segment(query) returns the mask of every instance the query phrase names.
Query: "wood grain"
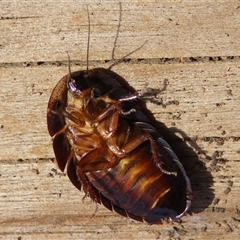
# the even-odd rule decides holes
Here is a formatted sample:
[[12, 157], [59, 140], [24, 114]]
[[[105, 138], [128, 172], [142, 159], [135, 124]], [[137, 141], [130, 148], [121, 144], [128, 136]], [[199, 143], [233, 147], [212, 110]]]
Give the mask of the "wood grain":
[[[19, 1], [1, 1], [0, 48], [1, 53], [0, 66], [1, 79], [0, 90], [0, 239], [172, 239], [237, 239], [240, 233], [240, 208], [239, 204], [240, 188], [240, 127], [240, 41], [240, 8], [239, 1], [167, 1], [121, 1], [121, 12], [118, 1], [60, 1], [44, 2], [28, 0], [23, 3]], [[90, 12], [91, 20], [90, 67], [107, 67], [111, 64], [113, 47], [115, 51], [115, 58], [120, 59], [127, 54], [134, 51], [125, 62], [115, 65], [113, 70], [127, 79], [136, 90], [144, 91], [148, 88], [161, 89], [165, 80], [169, 82], [167, 89], [153, 99], [162, 99], [163, 103], [174, 102], [164, 107], [147, 101], [148, 107], [159, 122], [159, 129], [175, 151], [184, 165], [192, 183], [194, 197], [191, 213], [184, 217], [181, 223], [165, 224], [161, 226], [149, 225], [126, 219], [100, 206], [94, 218], [95, 205], [86, 199], [82, 204], [83, 193], [76, 190], [65, 175], [58, 170], [55, 164], [51, 143], [46, 126], [46, 108], [51, 91], [59, 79], [68, 72], [66, 50], [71, 55], [71, 70], [86, 69], [87, 21], [87, 4]], [[120, 12], [121, 19], [117, 42], [114, 48], [114, 43], [118, 28]], [[138, 49], [146, 40], [146, 44]]]

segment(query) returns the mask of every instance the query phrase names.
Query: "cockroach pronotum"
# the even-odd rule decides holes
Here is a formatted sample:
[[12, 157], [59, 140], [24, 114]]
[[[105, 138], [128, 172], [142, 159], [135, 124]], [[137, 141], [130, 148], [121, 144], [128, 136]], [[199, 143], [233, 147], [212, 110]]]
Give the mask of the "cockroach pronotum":
[[[162, 138], [144, 112], [140, 103], [141, 99], [138, 93], [131, 88], [121, 76], [109, 69], [100, 68], [88, 69], [88, 56], [87, 58], [87, 69], [71, 73], [69, 66], [69, 74], [63, 77], [54, 88], [48, 103], [47, 120], [49, 134], [53, 139], [53, 147], [58, 166], [63, 172], [66, 168], [68, 177], [76, 188], [83, 189], [86, 197], [90, 197], [95, 204], [102, 204], [107, 208], [115, 211], [123, 216], [153, 224], [159, 224], [165, 221], [177, 221], [190, 209], [192, 194], [190, 182], [182, 165], [168, 143]], [[90, 20], [89, 27], [87, 55], [89, 50]]]

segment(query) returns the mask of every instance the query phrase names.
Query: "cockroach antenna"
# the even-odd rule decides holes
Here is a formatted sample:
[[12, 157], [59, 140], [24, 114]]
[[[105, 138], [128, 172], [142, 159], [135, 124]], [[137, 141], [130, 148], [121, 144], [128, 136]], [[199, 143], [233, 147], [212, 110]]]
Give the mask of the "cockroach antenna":
[[71, 72], [70, 60], [70, 56], [68, 52], [66, 51], [68, 58], [68, 69], [70, 78], [70, 80], [72, 75]]
[[90, 39], [90, 16], [88, 7], [87, 5], [87, 9], [88, 23], [88, 33], [87, 48], [87, 70], [86, 68], [88, 74], [89, 66], [89, 53]]
[[122, 57], [120, 58], [122, 59], [116, 59], [115, 56], [115, 51], [117, 43], [119, 36], [121, 24], [122, 18], [122, 5], [120, 1], [119, 3], [119, 18], [116, 34], [113, 47], [112, 52], [112, 58], [113, 62], [108, 68], [110, 71], [112, 68], [112, 67], [124, 61], [124, 59], [131, 55], [143, 47], [147, 42], [146, 40], [141, 46], [134, 50]]
[[119, 19], [117, 29], [115, 38], [113, 47], [112, 52], [112, 60], [115, 60], [115, 50], [117, 43], [117, 41], [119, 37], [120, 28], [122, 19], [122, 6], [120, 1], [119, 3]]

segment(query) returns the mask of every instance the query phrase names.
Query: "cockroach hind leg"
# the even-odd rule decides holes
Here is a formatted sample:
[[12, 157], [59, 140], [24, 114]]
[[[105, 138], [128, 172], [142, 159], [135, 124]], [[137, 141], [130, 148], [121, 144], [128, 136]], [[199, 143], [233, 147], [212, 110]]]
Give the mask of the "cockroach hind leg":
[[162, 167], [161, 163], [158, 163], [157, 166], [164, 174], [168, 175], [172, 175], [177, 176], [177, 172], [175, 171], [170, 171], [166, 170]]
[[[139, 94], [137, 91], [132, 94], [130, 94], [120, 99], [119, 98], [119, 102], [125, 102], [139, 99]], [[132, 113], [136, 112], [136, 109], [133, 108], [129, 110], [128, 111], [120, 109], [120, 113], [123, 115], [128, 115]]]
[[132, 113], [136, 112], [136, 109], [133, 108], [127, 111], [120, 110], [122, 111], [119, 112], [123, 115], [128, 115]]
[[91, 218], [95, 217], [96, 214], [99, 208], [99, 205], [96, 201], [95, 205], [95, 209], [91, 217]]
[[84, 204], [85, 199], [90, 196], [89, 195], [88, 193], [85, 193], [83, 197], [82, 196], [82, 201]]
[[57, 136], [65, 132], [69, 125], [67, 123], [63, 128], [56, 132], [52, 137], [52, 139], [56, 138]]
[[152, 137], [147, 135], [146, 135], [150, 142], [151, 150], [151, 151], [153, 155], [153, 159], [158, 168], [164, 173], [164, 174], [177, 176], [177, 172], [173, 171], [170, 171], [166, 170], [162, 167], [162, 163], [160, 159], [160, 154], [159, 154], [157, 149], [155, 145], [155, 143]]

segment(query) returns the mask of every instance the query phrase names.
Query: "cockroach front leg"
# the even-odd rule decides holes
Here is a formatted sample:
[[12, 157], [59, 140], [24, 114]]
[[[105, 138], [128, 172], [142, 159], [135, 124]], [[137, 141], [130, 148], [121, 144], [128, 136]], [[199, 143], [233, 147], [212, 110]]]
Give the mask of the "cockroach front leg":
[[121, 102], [134, 100], [138, 98], [138, 94], [136, 91], [134, 94], [126, 96], [120, 99], [114, 103], [110, 103], [108, 107], [102, 111], [102, 113], [97, 116], [93, 121], [93, 125], [95, 125], [100, 133], [104, 139], [109, 139], [115, 135], [118, 126], [119, 120], [119, 115], [127, 115], [131, 113], [137, 111], [134, 108], [126, 111], [122, 110]]
[[118, 125], [119, 119], [119, 113], [117, 111], [110, 114], [109, 114], [108, 118], [103, 119], [105, 120], [100, 121], [97, 127], [98, 132], [99, 132], [104, 139], [109, 139], [115, 135]]

